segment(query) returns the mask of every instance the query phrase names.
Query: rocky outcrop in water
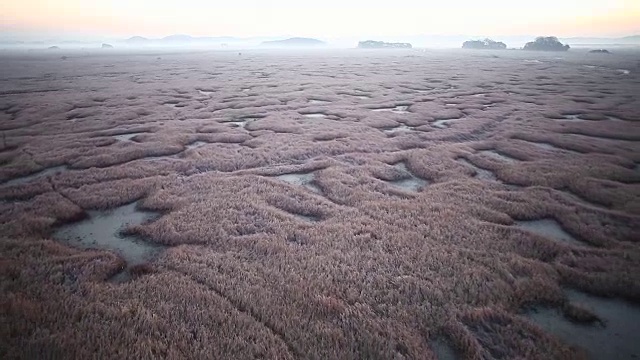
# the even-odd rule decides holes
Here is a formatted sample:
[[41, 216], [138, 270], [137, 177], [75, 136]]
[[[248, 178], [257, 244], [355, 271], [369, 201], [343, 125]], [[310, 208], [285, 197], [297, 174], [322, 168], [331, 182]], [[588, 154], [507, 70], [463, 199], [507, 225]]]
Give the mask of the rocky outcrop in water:
[[524, 50], [541, 51], [568, 51], [571, 47], [567, 44], [563, 44], [559, 41], [557, 37], [537, 37], [534, 42], [529, 42], [524, 46]]

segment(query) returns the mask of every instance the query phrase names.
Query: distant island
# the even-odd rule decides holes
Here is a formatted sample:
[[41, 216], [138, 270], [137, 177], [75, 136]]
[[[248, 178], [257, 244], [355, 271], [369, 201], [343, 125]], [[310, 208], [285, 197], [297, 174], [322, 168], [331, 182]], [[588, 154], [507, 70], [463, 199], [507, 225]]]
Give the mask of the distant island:
[[567, 44], [563, 44], [559, 41], [557, 37], [537, 37], [534, 42], [529, 42], [524, 46], [524, 50], [543, 51], [568, 51], [571, 47]]
[[593, 49], [595, 50], [590, 50], [589, 53], [597, 53], [606, 54], [610, 54], [611, 52], [605, 49]]
[[472, 40], [464, 42], [462, 48], [465, 49], [485, 49], [498, 50], [502, 50], [506, 49], [507, 45], [502, 42], [497, 42], [488, 38], [483, 40]]
[[309, 38], [293, 37], [295, 38], [290, 38], [282, 40], [265, 41], [261, 43], [261, 46], [276, 47], [312, 47], [325, 46], [327, 43], [317, 39]]
[[[9, 33], [0, 35], [0, 48], [27, 48], [31, 47], [42, 49], [54, 45], [62, 47], [63, 49], [100, 48], [102, 43], [107, 43], [117, 48], [141, 48], [145, 47], [168, 48], [260, 48], [279, 47], [284, 48], [295, 46], [312, 48], [321, 45], [321, 40], [284, 36], [257, 36], [245, 37], [223, 36], [193, 36], [186, 34], [175, 34], [157, 38], [138, 36], [133, 36], [129, 38], [96, 37], [80, 40], [67, 37], [53, 37], [36, 38], [25, 35], [13, 35]], [[615, 49], [640, 45], [640, 35], [611, 38], [590, 37], [550, 38], [557, 40], [557, 47], [551, 46], [541, 38], [534, 41], [529, 37], [501, 35], [500, 40], [507, 44], [508, 49], [515, 46], [521, 49], [529, 41], [526, 50], [567, 51], [566, 44], [573, 48], [582, 48], [586, 51], [593, 49]], [[412, 44], [421, 43], [428, 47], [438, 47], [459, 48], [461, 44], [463, 49], [499, 49], [498, 46], [502, 47], [500, 42], [477, 36], [473, 37], [466, 35], [424, 35], [406, 37], [405, 41]], [[361, 48], [375, 49], [380, 48], [410, 48], [409, 44], [367, 40], [355, 45]], [[331, 47], [353, 47], [354, 43], [352, 38], [342, 37], [331, 40]]]
[[101, 46], [102, 49], [112, 49], [113, 47], [112, 45], [105, 43], [104, 42]]
[[144, 37], [138, 36], [134, 36], [124, 41], [127, 43], [134, 44], [139, 44], [146, 43], [150, 41], [150, 39]]
[[368, 41], [360, 41], [357, 48], [376, 49], [399, 48], [412, 48], [412, 45], [409, 43], [388, 43], [380, 41], [366, 40]]

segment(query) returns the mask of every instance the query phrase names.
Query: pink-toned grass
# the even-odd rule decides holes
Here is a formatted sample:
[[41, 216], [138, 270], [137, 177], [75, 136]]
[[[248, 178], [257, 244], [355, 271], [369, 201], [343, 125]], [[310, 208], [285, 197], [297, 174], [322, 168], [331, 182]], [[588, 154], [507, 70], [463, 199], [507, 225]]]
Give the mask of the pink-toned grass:
[[[542, 53], [538, 63], [518, 52], [501, 54], [499, 58], [447, 52], [358, 54], [339, 52], [331, 55], [247, 53], [240, 59], [227, 53], [130, 57], [123, 54], [66, 61], [42, 55], [1, 54], [0, 74], [9, 88], [0, 98], [0, 128], [8, 143], [0, 149], [0, 345], [0, 358], [201, 358], [346, 359], [435, 358], [434, 341], [442, 341], [460, 357], [474, 359], [492, 358], [577, 359], [589, 355], [546, 333], [522, 314], [523, 309], [541, 304], [562, 309], [569, 319], [597, 324], [597, 315], [566, 300], [564, 288], [640, 303], [640, 196], [637, 73], [624, 77], [604, 71], [584, 72], [580, 55], [564, 54], [567, 61], [553, 61]], [[156, 259], [131, 269], [132, 280], [119, 284], [106, 281], [126, 265], [118, 253], [105, 250], [78, 250], [49, 239], [60, 224], [81, 221], [90, 213], [137, 201], [141, 209], [161, 212], [159, 219], [122, 230], [168, 248]], [[516, 227], [518, 221], [552, 220], [579, 243], [566, 243]], [[429, 182], [417, 192], [408, 192], [388, 184], [412, 175]], [[282, 181], [279, 175], [312, 174], [312, 187]], [[611, 68], [632, 68], [623, 57], [604, 60]], [[370, 111], [401, 104], [409, 107], [406, 113]], [[54, 65], [58, 81], [39, 82]], [[434, 127], [435, 120], [459, 118], [444, 128]], [[37, 176], [39, 171], [67, 166], [59, 173]], [[383, 130], [402, 125], [408, 129], [390, 135]], [[125, 142], [114, 137], [129, 133], [140, 133]], [[310, 112], [326, 114], [323, 118], [303, 117]], [[490, 180], [476, 174], [480, 169], [492, 175]], [[36, 174], [27, 181], [2, 183]], [[566, 114], [580, 114], [580, 118], [567, 121]], [[409, 174], [392, 165], [403, 163]]]

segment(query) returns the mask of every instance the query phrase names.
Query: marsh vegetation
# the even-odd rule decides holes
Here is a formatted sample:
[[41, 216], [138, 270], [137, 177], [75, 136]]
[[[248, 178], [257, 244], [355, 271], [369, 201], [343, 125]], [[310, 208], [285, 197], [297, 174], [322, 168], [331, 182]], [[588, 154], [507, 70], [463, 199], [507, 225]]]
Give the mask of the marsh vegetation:
[[405, 51], [250, 52], [144, 53], [74, 54], [62, 62], [60, 52], [0, 54], [0, 130], [3, 134], [0, 166], [0, 359], [27, 358], [430, 359], [564, 359], [637, 357], [637, 312], [640, 296], [640, 86], [635, 56], [619, 51], [604, 57], [577, 51], [552, 53], [502, 51], [495, 58], [482, 51]]

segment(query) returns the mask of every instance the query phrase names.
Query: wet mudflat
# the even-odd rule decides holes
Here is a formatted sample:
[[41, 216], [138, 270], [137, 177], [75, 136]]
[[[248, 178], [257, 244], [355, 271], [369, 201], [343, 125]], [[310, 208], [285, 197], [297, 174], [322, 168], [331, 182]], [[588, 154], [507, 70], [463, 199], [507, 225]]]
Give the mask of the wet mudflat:
[[114, 251], [126, 261], [126, 271], [133, 266], [152, 261], [165, 247], [144, 241], [133, 236], [125, 235], [121, 232], [129, 225], [138, 225], [152, 220], [159, 215], [152, 212], [141, 211], [136, 208], [136, 202], [113, 209], [104, 211], [89, 211], [89, 217], [81, 221], [67, 224], [59, 228], [54, 232], [53, 237], [74, 247], [85, 249], [94, 248]]
[[245, 128], [247, 124], [248, 124], [257, 120], [259, 120], [256, 118], [242, 118], [238, 120], [223, 122], [226, 124], [230, 124], [233, 126], [235, 126], [241, 128]]
[[390, 112], [398, 114], [405, 114], [409, 113], [408, 109], [409, 107], [410, 106], [401, 105], [397, 106], [384, 108], [380, 108], [372, 109], [372, 111], [377, 112]]
[[450, 127], [453, 123], [464, 119], [460, 118], [450, 118], [448, 119], [440, 119], [433, 122], [432, 124], [434, 127], [442, 129]]
[[517, 221], [515, 226], [519, 228], [545, 237], [557, 241], [582, 246], [586, 245], [585, 243], [580, 241], [570, 234], [565, 231], [554, 219], [538, 219], [540, 220], [521, 221]]
[[308, 189], [315, 193], [321, 194], [322, 192], [320, 188], [313, 183], [315, 176], [312, 172], [310, 173], [294, 173], [284, 174], [276, 176], [277, 179], [286, 182], [290, 184], [299, 186], [303, 186]]
[[404, 178], [398, 180], [388, 181], [388, 183], [394, 186], [410, 192], [416, 192], [420, 190], [429, 183], [427, 181], [416, 176], [411, 172], [408, 169], [404, 161], [399, 163], [392, 165], [401, 172], [404, 176]]
[[202, 141], [196, 141], [194, 142], [189, 144], [185, 146], [185, 151], [194, 149], [199, 148], [209, 143]]
[[472, 163], [468, 160], [464, 158], [458, 158], [457, 161], [467, 166], [472, 168], [475, 172], [474, 178], [475, 177], [479, 178], [477, 179], [485, 180], [498, 181], [497, 177], [495, 175], [492, 171], [481, 168]]
[[309, 102], [311, 104], [317, 104], [315, 105], [324, 104], [329, 104], [330, 102], [330, 101], [315, 99], [310, 99]]
[[400, 125], [392, 128], [384, 129], [383, 132], [387, 134], [392, 134], [410, 132], [415, 131], [415, 127], [404, 125], [406, 124], [402, 124]]
[[138, 135], [143, 134], [145, 134], [145, 132], [132, 132], [134, 133], [129, 133], [117, 135], [115, 135], [112, 137], [120, 141], [130, 141], [135, 137]]
[[58, 166], [45, 169], [30, 175], [12, 179], [0, 184], [0, 186], [4, 186], [17, 185], [25, 184], [33, 181], [55, 175], [69, 170], [66, 165], [61, 165], [63, 166]]
[[444, 340], [439, 339], [431, 342], [431, 349], [436, 355], [437, 360], [455, 360], [459, 358], [449, 344], [447, 344]]
[[586, 350], [592, 359], [640, 359], [640, 342], [638, 338], [640, 331], [640, 307], [622, 300], [603, 298], [572, 290], [566, 292], [570, 303], [584, 307], [596, 315], [603, 323], [597, 322], [589, 324], [576, 323], [563, 316], [562, 312], [556, 309], [540, 308], [530, 312], [526, 315], [545, 330], [557, 336], [568, 343], [578, 346]]
[[303, 114], [303, 117], [308, 118], [323, 118], [327, 117], [327, 115], [323, 113], [307, 113]]

